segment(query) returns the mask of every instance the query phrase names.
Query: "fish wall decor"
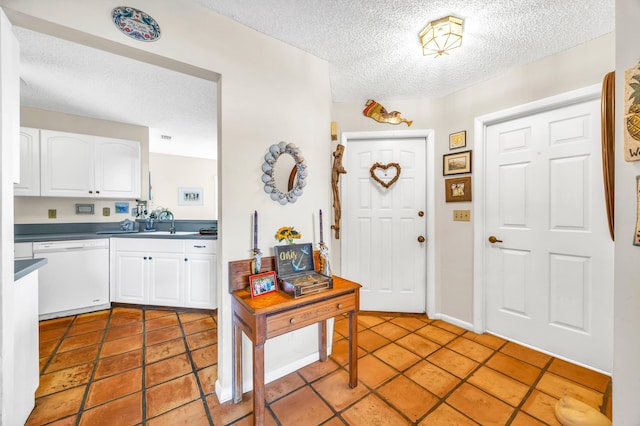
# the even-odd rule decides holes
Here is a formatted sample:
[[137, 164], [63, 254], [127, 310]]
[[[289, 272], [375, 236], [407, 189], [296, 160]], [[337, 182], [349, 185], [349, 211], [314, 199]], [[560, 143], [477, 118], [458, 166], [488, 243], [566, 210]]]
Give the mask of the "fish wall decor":
[[397, 111], [387, 112], [384, 106], [383, 106], [374, 100], [370, 99], [366, 102], [365, 108], [363, 111], [363, 115], [370, 118], [382, 123], [399, 124], [403, 122], [407, 124], [407, 126], [411, 126], [413, 120], [408, 120], [401, 117], [401, 113]]

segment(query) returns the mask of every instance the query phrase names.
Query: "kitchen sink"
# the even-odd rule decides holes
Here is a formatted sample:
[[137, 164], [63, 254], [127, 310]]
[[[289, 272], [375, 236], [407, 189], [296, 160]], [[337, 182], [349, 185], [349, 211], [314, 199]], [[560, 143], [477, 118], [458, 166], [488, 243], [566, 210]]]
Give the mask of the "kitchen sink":
[[182, 235], [193, 235], [199, 233], [196, 231], [177, 231], [173, 233], [171, 233], [168, 231], [142, 231], [138, 233], [140, 234], [138, 235], [146, 235], [144, 234], [153, 235], [173, 235], [177, 236]]

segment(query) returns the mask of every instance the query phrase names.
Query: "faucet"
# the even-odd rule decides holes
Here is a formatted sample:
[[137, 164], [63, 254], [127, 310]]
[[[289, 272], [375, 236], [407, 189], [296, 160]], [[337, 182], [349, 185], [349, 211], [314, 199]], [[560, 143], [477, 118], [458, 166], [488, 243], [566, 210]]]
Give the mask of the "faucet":
[[170, 235], [171, 234], [175, 234], [175, 226], [174, 215], [171, 211], [167, 210], [166, 211], [166, 215], [170, 215], [171, 219], [171, 224], [169, 228]]

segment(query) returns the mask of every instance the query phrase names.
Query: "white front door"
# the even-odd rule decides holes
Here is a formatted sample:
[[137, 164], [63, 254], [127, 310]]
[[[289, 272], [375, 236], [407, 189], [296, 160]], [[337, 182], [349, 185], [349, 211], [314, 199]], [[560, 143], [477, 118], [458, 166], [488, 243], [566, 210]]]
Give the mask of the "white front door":
[[[601, 162], [599, 100], [595, 99], [568, 106], [564, 106], [488, 126], [486, 130], [486, 166], [484, 242], [486, 281], [486, 327], [488, 331], [576, 362], [607, 372], [612, 372], [613, 244], [609, 237], [604, 203]], [[491, 235], [501, 242], [489, 242]]]
[[[425, 137], [410, 138], [364, 139], [350, 141], [347, 146], [345, 167], [347, 171], [342, 180], [342, 259], [341, 276], [362, 284], [360, 309], [393, 312], [425, 312], [426, 265], [426, 243], [419, 241], [419, 237], [426, 238], [426, 174]], [[389, 184], [397, 174], [398, 179], [386, 189], [383, 184]], [[373, 178], [371, 168], [377, 163], [381, 166], [372, 170], [377, 179]]]

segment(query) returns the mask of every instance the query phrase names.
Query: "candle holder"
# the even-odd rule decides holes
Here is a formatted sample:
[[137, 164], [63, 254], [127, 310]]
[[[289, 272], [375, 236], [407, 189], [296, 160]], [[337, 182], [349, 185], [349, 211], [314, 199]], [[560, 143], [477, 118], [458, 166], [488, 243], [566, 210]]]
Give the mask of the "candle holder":
[[319, 245], [320, 257], [319, 262], [320, 260], [320, 273], [327, 276], [332, 276], [332, 273], [330, 265], [329, 255], [329, 251], [327, 246], [324, 242], [320, 242]]
[[260, 249], [256, 248], [255, 247], [252, 251], [251, 269], [253, 274], [258, 274], [260, 271], [261, 267], [261, 263], [262, 253]]

